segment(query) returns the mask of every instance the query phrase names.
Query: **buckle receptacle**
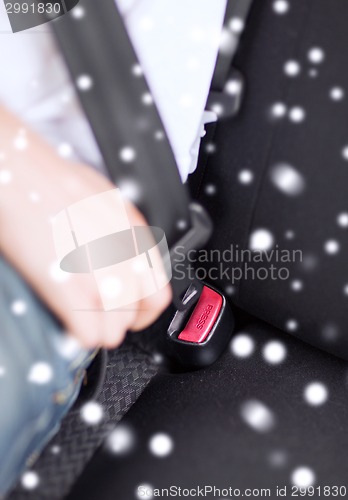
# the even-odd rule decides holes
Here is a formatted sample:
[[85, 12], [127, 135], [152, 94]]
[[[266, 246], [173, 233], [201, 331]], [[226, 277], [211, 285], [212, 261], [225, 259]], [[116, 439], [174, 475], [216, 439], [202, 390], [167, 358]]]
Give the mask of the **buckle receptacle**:
[[177, 310], [173, 318], [167, 331], [167, 349], [170, 357], [183, 366], [193, 369], [198, 369], [209, 365], [215, 362], [220, 356], [225, 349], [230, 339], [234, 329], [234, 318], [232, 310], [225, 297], [214, 288], [203, 283], [197, 302], [191, 308], [182, 310]]

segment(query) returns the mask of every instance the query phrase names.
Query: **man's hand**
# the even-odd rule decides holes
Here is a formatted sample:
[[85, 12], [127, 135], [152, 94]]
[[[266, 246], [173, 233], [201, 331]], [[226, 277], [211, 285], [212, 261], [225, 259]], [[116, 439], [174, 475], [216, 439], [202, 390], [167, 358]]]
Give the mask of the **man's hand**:
[[[17, 149], [15, 138], [23, 125], [14, 117], [0, 108], [0, 171], [5, 182], [0, 183], [0, 250], [60, 320], [68, 332], [77, 338], [84, 347], [91, 348], [101, 346], [111, 348], [120, 344], [127, 330], [139, 330], [151, 324], [169, 304], [171, 299], [171, 290], [169, 286], [122, 311], [104, 312], [96, 286], [89, 274], [60, 274], [54, 247], [51, 222], [53, 217], [62, 210], [83, 199], [115, 188], [111, 182], [88, 166], [63, 160], [54, 151], [37, 136], [29, 131], [26, 132], [27, 147]], [[97, 208], [97, 212], [86, 220], [93, 230], [93, 224], [98, 225], [98, 221], [118, 218], [113, 207], [103, 203]], [[127, 203], [126, 208], [130, 223], [135, 226], [147, 224], [133, 204]], [[140, 272], [128, 278], [133, 281], [135, 287], [146, 287]], [[73, 310], [72, 304], [81, 303], [86, 311]]]

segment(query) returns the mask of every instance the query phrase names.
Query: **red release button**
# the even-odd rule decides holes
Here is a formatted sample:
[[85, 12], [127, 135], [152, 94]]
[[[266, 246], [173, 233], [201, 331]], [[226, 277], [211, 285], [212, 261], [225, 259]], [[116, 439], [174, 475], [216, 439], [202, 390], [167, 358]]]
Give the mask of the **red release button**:
[[214, 325], [220, 313], [223, 301], [221, 295], [208, 287], [204, 286], [199, 300], [192, 313], [188, 322], [182, 332], [179, 334], [178, 339], [184, 341], [195, 343], [201, 343], [205, 341]]

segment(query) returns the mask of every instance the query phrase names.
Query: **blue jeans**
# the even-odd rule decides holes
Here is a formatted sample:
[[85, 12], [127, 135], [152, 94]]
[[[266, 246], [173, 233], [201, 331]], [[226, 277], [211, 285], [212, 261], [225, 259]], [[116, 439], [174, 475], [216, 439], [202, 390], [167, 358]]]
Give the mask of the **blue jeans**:
[[65, 350], [64, 333], [61, 326], [9, 264], [0, 255], [0, 498], [12, 487], [29, 462], [31, 463], [51, 437], [57, 432], [61, 420], [77, 398], [85, 371], [95, 354], [80, 348]]

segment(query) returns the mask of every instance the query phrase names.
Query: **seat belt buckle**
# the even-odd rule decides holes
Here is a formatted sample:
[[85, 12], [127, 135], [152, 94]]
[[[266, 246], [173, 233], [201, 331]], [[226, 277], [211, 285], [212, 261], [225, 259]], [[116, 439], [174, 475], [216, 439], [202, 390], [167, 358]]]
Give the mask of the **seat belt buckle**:
[[[173, 318], [167, 331], [167, 350], [170, 357], [181, 365], [191, 369], [197, 369], [205, 367], [215, 362], [220, 356], [225, 349], [232, 335], [234, 328], [234, 316], [231, 308], [223, 294], [212, 287], [202, 283], [201, 290], [198, 298], [194, 305], [189, 309], [177, 310]], [[192, 284], [185, 295], [192, 294]]]
[[241, 107], [245, 88], [244, 77], [239, 71], [234, 68], [232, 68], [229, 73], [226, 81], [222, 90], [211, 89], [209, 93], [206, 105], [206, 110], [214, 112], [217, 116], [218, 120], [231, 118], [237, 115]]

